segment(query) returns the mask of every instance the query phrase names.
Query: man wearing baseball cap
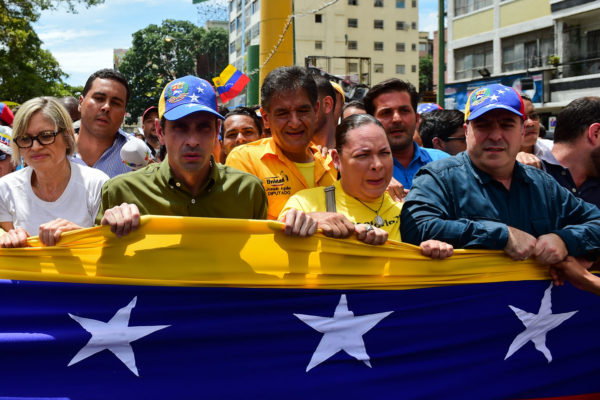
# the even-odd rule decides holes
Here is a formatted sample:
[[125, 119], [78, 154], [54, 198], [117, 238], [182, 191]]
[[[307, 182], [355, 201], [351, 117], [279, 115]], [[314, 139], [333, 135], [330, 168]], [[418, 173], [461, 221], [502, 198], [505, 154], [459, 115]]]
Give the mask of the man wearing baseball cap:
[[12, 172], [15, 170], [15, 166], [12, 162], [12, 150], [11, 146], [12, 136], [12, 131], [10, 127], [6, 126], [0, 126], [0, 177]]
[[598, 208], [577, 198], [541, 170], [515, 162], [523, 140], [524, 106], [521, 97], [513, 88], [493, 83], [476, 90], [469, 95], [465, 111], [467, 151], [426, 165], [418, 172], [401, 213], [401, 233], [403, 240], [415, 244], [430, 239], [445, 241], [457, 248], [481, 248], [502, 250], [515, 261], [533, 257], [542, 264], [551, 265], [562, 262], [567, 256], [597, 258], [600, 248], [600, 212]]
[[149, 106], [144, 112], [142, 116], [142, 127], [144, 135], [144, 140], [151, 152], [153, 157], [155, 157], [159, 151], [160, 147], [160, 143], [156, 131], [156, 126], [155, 121], [158, 117], [158, 106]]
[[216, 163], [211, 154], [223, 117], [218, 113], [215, 91], [207, 81], [193, 76], [185, 76], [169, 83], [162, 92], [159, 102], [156, 129], [160, 143], [167, 147], [167, 156], [163, 161], [107, 181], [102, 190], [102, 199], [96, 222], [105, 225], [110, 225], [113, 232], [120, 236], [128, 233], [139, 225], [139, 216], [144, 214], [252, 219], [265, 219], [267, 214], [267, 201], [265, 192], [259, 179], [247, 173]]

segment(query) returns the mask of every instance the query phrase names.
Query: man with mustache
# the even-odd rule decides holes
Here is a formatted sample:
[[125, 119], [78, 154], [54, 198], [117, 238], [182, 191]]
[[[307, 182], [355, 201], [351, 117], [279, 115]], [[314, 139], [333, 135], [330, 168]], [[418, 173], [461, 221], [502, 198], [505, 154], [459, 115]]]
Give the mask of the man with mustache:
[[392, 77], [372, 87], [368, 92], [363, 100], [367, 113], [377, 118], [383, 125], [389, 140], [394, 159], [394, 169], [393, 178], [400, 182], [406, 189], [410, 189], [414, 175], [421, 167], [432, 161], [450, 156], [441, 150], [424, 148], [419, 146], [412, 140], [419, 117], [417, 113], [418, 93], [412, 84]]
[[597, 258], [600, 251], [600, 209], [577, 198], [543, 171], [515, 162], [523, 141], [525, 109], [522, 99], [513, 88], [497, 84], [492, 84], [473, 91], [469, 96], [465, 111], [467, 151], [454, 156], [428, 164], [418, 172], [401, 213], [401, 233], [403, 240], [415, 244], [432, 238], [452, 244], [456, 248], [481, 248], [502, 250], [515, 261], [533, 257], [542, 264], [551, 265], [561, 263], [567, 256]]
[[142, 116], [142, 127], [144, 135], [144, 140], [147, 146], [151, 150], [152, 156], [156, 158], [160, 151], [160, 143], [156, 131], [156, 126], [155, 122], [158, 117], [158, 107], [154, 106], [149, 106], [144, 112]]
[[211, 154], [223, 119], [218, 111], [215, 91], [207, 81], [193, 76], [185, 76], [169, 83], [164, 89], [159, 101], [156, 129], [161, 144], [167, 147], [167, 155], [164, 160], [133, 172], [116, 177], [106, 182], [102, 189], [101, 205], [95, 222], [110, 226], [113, 232], [121, 237], [138, 227], [140, 214], [249, 219], [265, 219], [267, 214], [267, 199], [260, 180], [254, 176], [217, 163]]
[[517, 161], [529, 165], [539, 168], [541, 168], [541, 158], [552, 150], [553, 143], [551, 140], [540, 138], [540, 118], [536, 111], [531, 98], [526, 95], [521, 94], [524, 104], [525, 109], [524, 124], [524, 134], [523, 143], [521, 147], [521, 151], [517, 156]]
[[131, 171], [122, 161], [120, 155], [121, 148], [132, 137], [120, 129], [126, 110], [126, 106], [130, 96], [130, 89], [125, 77], [117, 71], [110, 69], [102, 69], [92, 74], [88, 79], [79, 100], [79, 109], [81, 116], [79, 133], [77, 137], [77, 150], [74, 158], [87, 165], [101, 170], [111, 177]]
[[542, 168], [552, 176], [564, 187], [576, 196], [600, 208], [600, 97], [583, 97], [573, 101], [560, 111], [557, 117], [557, 123], [554, 135], [554, 146], [550, 152], [545, 153], [542, 157], [543, 164]]

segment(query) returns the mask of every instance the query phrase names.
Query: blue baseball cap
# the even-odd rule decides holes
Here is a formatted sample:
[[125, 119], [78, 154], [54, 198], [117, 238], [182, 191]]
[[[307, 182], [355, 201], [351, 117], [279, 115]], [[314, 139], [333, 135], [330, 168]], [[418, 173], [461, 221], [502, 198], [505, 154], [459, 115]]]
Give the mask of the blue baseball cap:
[[475, 90], [470, 94], [465, 107], [465, 121], [470, 121], [494, 109], [505, 109], [523, 118], [524, 114], [524, 104], [522, 99], [518, 92], [513, 88], [499, 84], [490, 84]]
[[211, 84], [204, 80], [194, 76], [189, 75], [184, 77], [176, 79], [167, 84], [163, 91], [159, 100], [158, 110], [159, 116], [171, 121], [180, 119], [192, 113], [201, 111], [211, 113], [221, 119], [223, 118], [218, 111], [216, 96], [214, 89]]
[[426, 113], [437, 110], [442, 110], [443, 108], [437, 104], [435, 103], [421, 103], [423, 104], [419, 104], [417, 110], [417, 114], [421, 114]]

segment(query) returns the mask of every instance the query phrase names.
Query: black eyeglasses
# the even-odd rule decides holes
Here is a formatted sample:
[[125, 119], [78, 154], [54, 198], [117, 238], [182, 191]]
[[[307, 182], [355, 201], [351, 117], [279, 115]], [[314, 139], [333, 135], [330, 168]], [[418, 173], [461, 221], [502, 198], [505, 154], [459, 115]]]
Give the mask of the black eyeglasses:
[[533, 121], [535, 121], [539, 120], [539, 115], [536, 113], [532, 113], [530, 114], [526, 114], [525, 116], [525, 120], [530, 119]]
[[466, 141], [466, 137], [464, 136], [462, 137], [448, 137], [444, 139], [441, 140], [445, 141], [451, 141], [453, 140]]
[[10, 155], [4, 152], [0, 151], [0, 161], [3, 161], [9, 157], [10, 157]]
[[42, 131], [36, 136], [20, 136], [14, 139], [14, 141], [19, 148], [23, 149], [28, 148], [32, 148], [34, 140], [37, 140], [40, 145], [49, 145], [55, 143], [56, 137], [62, 131]]

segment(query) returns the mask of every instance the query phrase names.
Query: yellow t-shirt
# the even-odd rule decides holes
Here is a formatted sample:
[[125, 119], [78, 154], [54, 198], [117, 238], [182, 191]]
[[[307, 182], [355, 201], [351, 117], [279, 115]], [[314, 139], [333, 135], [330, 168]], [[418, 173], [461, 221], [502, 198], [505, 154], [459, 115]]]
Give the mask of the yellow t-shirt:
[[[379, 215], [383, 218], [384, 224], [381, 228], [388, 232], [388, 240], [401, 241], [400, 232], [400, 216], [403, 203], [393, 201], [387, 192], [384, 194], [383, 205], [380, 198], [374, 202], [364, 202], [370, 209], [353, 197], [344, 192], [339, 181], [334, 184], [335, 188], [336, 206], [337, 212], [343, 214], [352, 222], [356, 224], [366, 223], [367, 224], [375, 225], [374, 221], [376, 214], [372, 210], [377, 210], [380, 206]], [[316, 212], [322, 212], [326, 211], [326, 198], [323, 186], [299, 191], [290, 198], [283, 208], [279, 215], [279, 219], [283, 219], [283, 217], [288, 210], [293, 208], [307, 213]]]
[[[288, 159], [276, 145], [272, 138], [267, 138], [239, 146], [233, 149], [227, 158], [226, 165], [250, 173], [261, 179], [268, 198], [268, 219], [275, 220], [290, 196], [303, 189], [310, 188], [309, 184], [294, 162]], [[316, 147], [310, 147], [314, 157], [314, 186], [328, 186], [333, 184], [337, 177], [337, 171], [331, 159], [324, 159]]]
[[298, 163], [296, 162], [294, 163], [298, 168], [302, 175], [305, 179], [309, 187], [310, 188], [311, 188], [315, 187], [314, 182], [314, 164], [315, 166], [314, 160], [313, 162], [305, 163]]

